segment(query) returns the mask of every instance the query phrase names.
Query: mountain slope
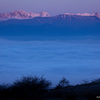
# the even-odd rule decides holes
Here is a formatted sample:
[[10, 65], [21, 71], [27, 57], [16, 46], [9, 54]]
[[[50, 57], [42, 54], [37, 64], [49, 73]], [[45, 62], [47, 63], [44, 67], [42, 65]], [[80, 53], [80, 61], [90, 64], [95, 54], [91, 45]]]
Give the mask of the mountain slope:
[[20, 20], [16, 19], [12, 19], [5, 21], [0, 21], [0, 37], [5, 37], [9, 36], [16, 37], [35, 37], [33, 38], [38, 37], [59, 37], [76, 36], [89, 36], [87, 35], [94, 36], [100, 36], [100, 18], [99, 18], [95, 16], [88, 16], [72, 15], [62, 14], [57, 16], [51, 17], [37, 17], [30, 19], [22, 19]]

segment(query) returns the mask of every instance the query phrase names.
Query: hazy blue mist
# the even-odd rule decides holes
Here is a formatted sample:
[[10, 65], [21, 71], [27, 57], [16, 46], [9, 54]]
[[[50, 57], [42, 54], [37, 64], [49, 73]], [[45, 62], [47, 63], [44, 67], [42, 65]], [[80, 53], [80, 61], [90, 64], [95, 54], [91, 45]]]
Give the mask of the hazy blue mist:
[[13, 81], [23, 76], [24, 75], [34, 75], [41, 76], [41, 75], [52, 81], [54, 84], [64, 76], [65, 77], [72, 83], [70, 84], [74, 84], [82, 82], [84, 80], [90, 80], [99, 78], [100, 74], [100, 41], [98, 40], [83, 40], [85, 41], [79, 40], [81, 41], [76, 40], [58, 41], [14, 41], [4, 40], [0, 40], [0, 83], [8, 83]]

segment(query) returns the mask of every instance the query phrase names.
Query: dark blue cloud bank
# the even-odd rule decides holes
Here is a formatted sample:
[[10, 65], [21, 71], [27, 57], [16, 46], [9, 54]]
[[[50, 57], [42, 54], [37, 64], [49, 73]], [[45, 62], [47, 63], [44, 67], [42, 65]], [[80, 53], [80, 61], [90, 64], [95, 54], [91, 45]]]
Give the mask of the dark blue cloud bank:
[[91, 80], [99, 78], [100, 74], [99, 69], [100, 71], [100, 43], [92, 41], [93, 42], [84, 42], [66, 41], [68, 42], [62, 41], [63, 42], [59, 41], [35, 41], [15, 41], [1, 40], [0, 43], [0, 83], [10, 83], [15, 80], [23, 76], [28, 75], [32, 75], [43, 76], [50, 80], [55, 84], [64, 76], [65, 77], [70, 81], [70, 84], [75, 84], [80, 83], [84, 80], [86, 80], [91, 81]]

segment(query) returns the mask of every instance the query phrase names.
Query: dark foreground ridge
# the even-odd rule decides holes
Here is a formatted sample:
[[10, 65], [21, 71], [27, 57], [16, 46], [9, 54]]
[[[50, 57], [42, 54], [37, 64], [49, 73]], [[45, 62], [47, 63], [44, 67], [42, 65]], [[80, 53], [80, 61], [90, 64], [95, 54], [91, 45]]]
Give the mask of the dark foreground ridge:
[[100, 79], [95, 80], [89, 83], [85, 81], [84, 84], [76, 85], [75, 86], [69, 85], [69, 81], [68, 81], [64, 78], [61, 79], [56, 87], [52, 88], [50, 88], [51, 82], [42, 77], [38, 77], [26, 76], [28, 77], [24, 77], [19, 80], [15, 81], [13, 84], [7, 85], [0, 85], [0, 100], [99, 100], [100, 98]]

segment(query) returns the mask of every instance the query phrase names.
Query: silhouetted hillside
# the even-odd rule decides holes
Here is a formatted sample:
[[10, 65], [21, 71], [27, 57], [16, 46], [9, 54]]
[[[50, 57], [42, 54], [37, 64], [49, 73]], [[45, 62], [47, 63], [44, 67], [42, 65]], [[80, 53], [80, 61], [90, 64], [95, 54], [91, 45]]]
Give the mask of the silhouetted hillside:
[[[0, 100], [96, 100], [100, 99], [100, 79], [92, 81], [92, 82], [73, 86], [69, 85], [67, 87], [67, 85], [63, 85], [64, 87], [55, 88], [51, 88], [51, 90], [49, 87], [51, 84], [52, 83], [44, 78], [40, 77], [41, 78], [37, 77], [33, 77], [29, 76], [28, 77], [24, 77], [19, 80], [15, 81], [13, 84], [9, 85], [0, 85]], [[68, 85], [68, 82], [65, 78], [64, 78], [59, 82], [62, 84], [67, 82]]]

